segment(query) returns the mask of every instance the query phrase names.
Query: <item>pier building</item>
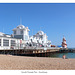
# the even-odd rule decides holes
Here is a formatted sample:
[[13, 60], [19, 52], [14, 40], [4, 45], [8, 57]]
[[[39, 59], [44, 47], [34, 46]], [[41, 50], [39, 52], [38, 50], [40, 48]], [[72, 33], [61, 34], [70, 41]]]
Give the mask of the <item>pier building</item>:
[[17, 26], [17, 27], [13, 29], [13, 37], [19, 39], [25, 40], [28, 41], [29, 39], [29, 32], [30, 31], [27, 26], [26, 28], [24, 25], [21, 25]]
[[29, 31], [30, 31], [27, 26], [26, 28], [25, 26], [20, 24], [20, 25], [13, 29], [13, 34], [11, 35], [3, 34], [5, 33], [0, 32], [0, 49], [22, 49], [26, 46], [25, 45], [29, 40]]
[[51, 45], [51, 41], [47, 39], [48, 36], [42, 31], [40, 31], [35, 34], [36, 35], [31, 36], [29, 41], [31, 41], [29, 42], [33, 44], [34, 42], [34, 46], [35, 45], [39, 46], [37, 45], [50, 47]]
[[0, 49], [19, 49], [24, 47], [25, 45], [25, 40], [24, 40], [13, 38], [9, 35], [7, 35], [3, 33], [0, 32]]
[[0, 49], [25, 49], [23, 48], [31, 46], [34, 47], [32, 46], [37, 47], [51, 47], [51, 42], [52, 41], [48, 40], [48, 36], [46, 35], [47, 34], [42, 31], [37, 32], [36, 34], [31, 36], [30, 38], [29, 35], [29, 30], [30, 32], [29, 28], [24, 26], [25, 25], [20, 24], [20, 25], [13, 29], [13, 34], [11, 35], [5, 34], [1, 32], [0, 33]]

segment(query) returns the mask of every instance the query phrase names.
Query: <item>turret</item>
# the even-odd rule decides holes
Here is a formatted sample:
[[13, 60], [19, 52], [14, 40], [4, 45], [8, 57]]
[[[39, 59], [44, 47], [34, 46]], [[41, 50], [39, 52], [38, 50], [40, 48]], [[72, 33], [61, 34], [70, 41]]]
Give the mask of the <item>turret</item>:
[[29, 32], [30, 31], [27, 26], [26, 28], [24, 25], [21, 25], [17, 26], [17, 27], [13, 29], [13, 37], [19, 39], [25, 40], [29, 40]]

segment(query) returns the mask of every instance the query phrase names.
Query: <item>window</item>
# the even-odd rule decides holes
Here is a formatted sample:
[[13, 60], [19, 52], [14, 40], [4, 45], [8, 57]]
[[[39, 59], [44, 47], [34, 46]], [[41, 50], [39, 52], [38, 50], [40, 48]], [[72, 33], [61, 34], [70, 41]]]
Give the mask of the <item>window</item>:
[[3, 39], [3, 46], [9, 46], [9, 40], [5, 39]]
[[44, 41], [41, 42], [44, 43]]
[[28, 40], [28, 36], [26, 34], [25, 36], [25, 40]]
[[0, 47], [1, 45], [1, 38], [0, 40]]
[[41, 40], [43, 37], [44, 36], [40, 36]]
[[16, 30], [15, 29], [14, 34], [16, 34]]
[[37, 40], [37, 43], [39, 43], [39, 40]]
[[11, 40], [11, 46], [15, 46], [15, 40]]
[[23, 34], [23, 30], [21, 30], [21, 34]]

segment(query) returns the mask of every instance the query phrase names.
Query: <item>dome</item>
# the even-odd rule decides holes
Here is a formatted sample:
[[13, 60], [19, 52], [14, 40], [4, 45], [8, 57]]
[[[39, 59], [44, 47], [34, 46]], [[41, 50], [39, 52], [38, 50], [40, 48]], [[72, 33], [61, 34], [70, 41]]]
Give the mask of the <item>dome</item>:
[[22, 29], [26, 27], [24, 25], [20, 25], [16, 27]]
[[44, 32], [43, 31], [39, 31], [38, 34], [40, 35], [44, 35]]

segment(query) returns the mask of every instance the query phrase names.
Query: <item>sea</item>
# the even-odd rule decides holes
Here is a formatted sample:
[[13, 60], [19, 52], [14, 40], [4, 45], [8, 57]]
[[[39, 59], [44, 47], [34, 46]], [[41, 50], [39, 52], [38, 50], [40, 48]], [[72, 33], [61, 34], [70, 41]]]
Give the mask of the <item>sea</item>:
[[52, 53], [52, 55], [51, 53], [49, 57], [60, 58], [62, 58], [63, 54], [64, 56], [65, 54], [66, 58], [73, 58], [74, 60], [75, 56], [75, 53]]
[[45, 55], [44, 53], [43, 56], [41, 55], [43, 54], [38, 55], [22, 55], [20, 56], [25, 56], [38, 57], [44, 57], [55, 58], [62, 58], [64, 54], [68, 60], [68, 58], [72, 58], [75, 59], [75, 52], [71, 53], [69, 52], [65, 53], [67, 52], [63, 53], [62, 52], [60, 53], [50, 53], [47, 57], [47, 53], [45, 57]]

